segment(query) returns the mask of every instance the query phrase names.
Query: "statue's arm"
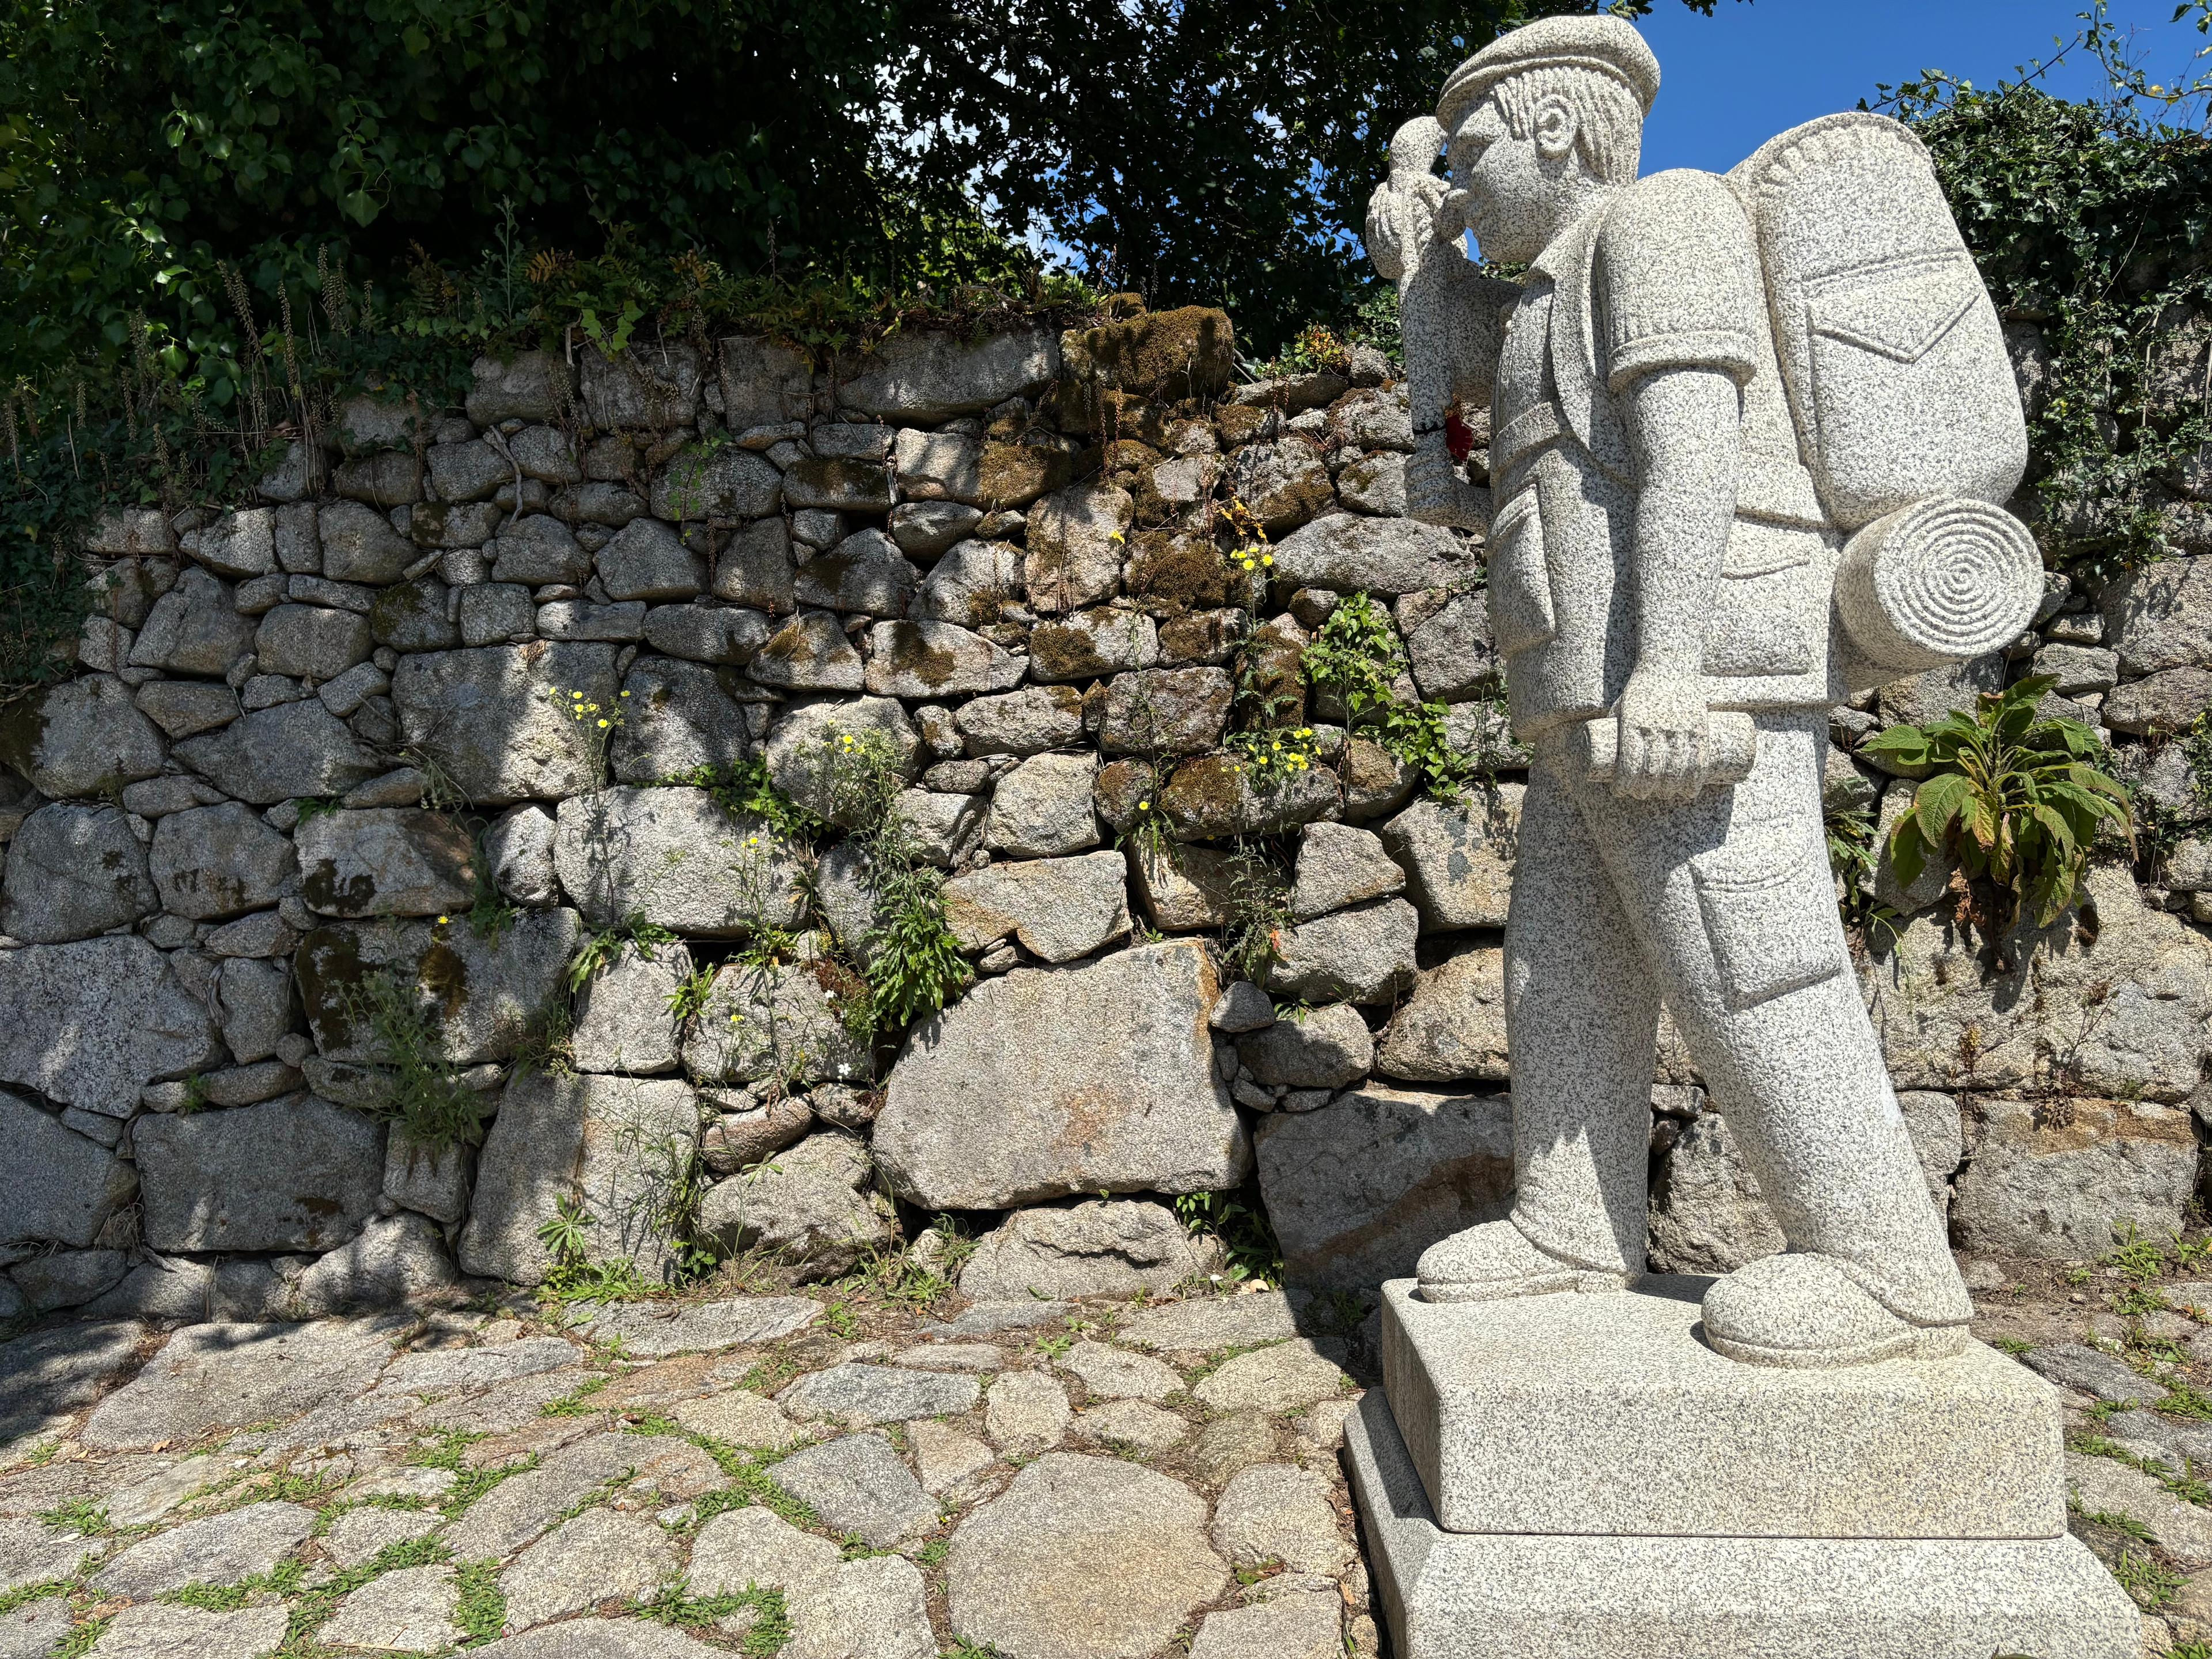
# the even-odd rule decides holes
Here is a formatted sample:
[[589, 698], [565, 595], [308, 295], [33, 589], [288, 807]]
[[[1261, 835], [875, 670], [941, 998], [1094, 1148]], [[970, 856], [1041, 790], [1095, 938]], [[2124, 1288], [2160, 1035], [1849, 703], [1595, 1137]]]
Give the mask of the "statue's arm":
[[1685, 367], [1645, 374], [1627, 386], [1621, 404], [1633, 464], [1636, 503], [1632, 550], [1637, 662], [1618, 705], [1617, 787], [1632, 795], [1676, 799], [1695, 794], [1704, 781], [1708, 717], [1703, 671], [1705, 637], [1735, 514], [1740, 462], [1738, 386], [1733, 375], [1721, 369]]
[[1466, 255], [1458, 218], [1448, 207], [1448, 186], [1430, 170], [1442, 143], [1441, 128], [1425, 116], [1404, 125], [1393, 141], [1391, 176], [1370, 199], [1366, 224], [1366, 248], [1379, 273], [1397, 283], [1410, 409], [1417, 447], [1407, 466], [1410, 515], [1429, 522], [1482, 529], [1489, 520], [1489, 492], [1468, 483], [1449, 453], [1443, 428], [1447, 411], [1486, 407], [1492, 393], [1502, 340], [1504, 309], [1519, 295], [1514, 285], [1483, 276]]

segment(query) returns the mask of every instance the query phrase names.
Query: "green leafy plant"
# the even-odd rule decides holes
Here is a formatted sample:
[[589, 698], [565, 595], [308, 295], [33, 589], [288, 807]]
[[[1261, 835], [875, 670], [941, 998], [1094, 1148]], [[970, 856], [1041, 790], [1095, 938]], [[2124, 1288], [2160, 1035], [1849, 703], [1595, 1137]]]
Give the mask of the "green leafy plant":
[[1223, 951], [1229, 968], [1237, 977], [1257, 981], [1277, 957], [1276, 942], [1279, 932], [1291, 925], [1291, 881], [1277, 856], [1261, 842], [1240, 842], [1231, 866], [1228, 900], [1229, 920], [1224, 931]]
[[411, 1146], [437, 1156], [453, 1147], [479, 1145], [484, 1132], [484, 1097], [461, 1084], [458, 1071], [445, 1056], [442, 1030], [432, 1011], [423, 1004], [412, 981], [388, 969], [367, 973], [356, 984], [339, 988], [338, 1002], [346, 1022], [370, 1033], [377, 1104], [372, 1109], [394, 1124], [394, 1133]]
[[1319, 759], [1316, 735], [1311, 727], [1279, 726], [1231, 733], [1224, 739], [1224, 748], [1237, 757], [1240, 767], [1261, 789], [1278, 787], [1292, 778], [1310, 769]]
[[947, 922], [941, 882], [934, 872], [918, 867], [892, 872], [878, 882], [878, 921], [866, 939], [866, 981], [870, 994], [869, 1009], [877, 1029], [896, 1030], [937, 1012], [962, 992], [973, 975]]
[[2038, 926], [2046, 926], [2075, 902], [2099, 825], [2113, 823], [2133, 837], [2130, 798], [2124, 787], [2094, 763], [2105, 751], [2095, 731], [2073, 720], [2038, 718], [2038, 704], [2054, 683], [2051, 677], [2033, 677], [1978, 699], [1975, 713], [1954, 712], [1927, 726], [1893, 726], [1861, 746], [1904, 768], [1933, 768], [1892, 833], [1889, 852], [1899, 881], [1908, 886], [1920, 876], [1930, 857], [1950, 855], [1971, 878], [1984, 878], [2014, 895], [2007, 932], [2027, 912]]
[[1225, 1256], [1224, 1277], [1232, 1282], [1253, 1281], [1279, 1285], [1285, 1268], [1281, 1246], [1255, 1183], [1234, 1191], [1212, 1191], [1177, 1195], [1173, 1201], [1177, 1216], [1190, 1232], [1217, 1239]]
[[[544, 698], [578, 731], [593, 789], [605, 789], [609, 781], [609, 754], [613, 738], [625, 722], [618, 702], [604, 707], [596, 701], [588, 700], [582, 690], [548, 685], [544, 690]], [[626, 699], [631, 695], [627, 690], [618, 692], [618, 699]]]
[[633, 909], [617, 925], [588, 933], [570, 958], [566, 971], [569, 991], [579, 991], [629, 947], [646, 961], [654, 960], [657, 949], [678, 942], [678, 935], [665, 927], [650, 921], [641, 909]]
[[465, 1633], [465, 1646], [479, 1645], [496, 1638], [505, 1623], [506, 1599], [499, 1585], [498, 1563], [491, 1559], [460, 1563], [456, 1571], [457, 1597], [454, 1620]]
[[535, 1233], [556, 1272], [580, 1267], [584, 1263], [589, 1243], [588, 1230], [596, 1224], [596, 1219], [580, 1198], [565, 1194], [557, 1199], [554, 1213], [538, 1224]]
[[726, 814], [761, 819], [787, 841], [803, 844], [812, 841], [824, 829], [820, 817], [789, 799], [775, 783], [764, 760], [756, 757], [718, 766], [703, 766], [664, 778], [663, 783], [703, 787]]
[[641, 1616], [683, 1630], [705, 1632], [750, 1609], [754, 1615], [739, 1643], [738, 1651], [749, 1659], [765, 1659], [777, 1652], [789, 1638], [791, 1629], [782, 1591], [752, 1588], [742, 1592], [726, 1592], [704, 1596], [692, 1595], [686, 1580], [679, 1579], [661, 1588], [653, 1597], [633, 1604], [633, 1610]]
[[1846, 926], [1868, 933], [1879, 927], [1894, 937], [1899, 920], [1895, 909], [1875, 900], [1871, 889], [1877, 862], [1874, 845], [1876, 828], [1871, 815], [1861, 810], [1830, 809], [1824, 813], [1824, 831], [1831, 872], [1836, 881], [1839, 911]]
[[565, 998], [555, 1001], [526, 1026], [514, 1058], [514, 1074], [518, 1077], [535, 1073], [552, 1078], [574, 1075], [573, 1012]]
[[1424, 791], [1443, 800], [1457, 799], [1473, 768], [1451, 744], [1447, 732], [1445, 704], [1400, 698], [1392, 689], [1408, 668], [1405, 649], [1386, 611], [1364, 591], [1341, 599], [1303, 653], [1302, 664], [1308, 682], [1316, 691], [1335, 696], [1345, 707], [1350, 732], [1370, 738], [1417, 775]]
[[697, 970], [680, 979], [667, 998], [667, 1007], [672, 1018], [680, 1023], [703, 1012], [709, 1000], [718, 971], [710, 966]]

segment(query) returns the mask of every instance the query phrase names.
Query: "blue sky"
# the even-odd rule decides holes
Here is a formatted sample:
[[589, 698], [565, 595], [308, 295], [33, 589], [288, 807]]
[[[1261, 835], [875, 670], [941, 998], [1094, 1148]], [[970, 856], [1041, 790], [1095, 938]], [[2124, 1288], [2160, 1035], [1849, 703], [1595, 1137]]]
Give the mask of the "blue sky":
[[[1876, 83], [1893, 83], [1934, 67], [1985, 86], [2014, 77], [2016, 66], [2054, 55], [2053, 36], [2073, 37], [2089, 0], [1720, 0], [1711, 20], [1691, 13], [1676, 0], [1660, 0], [1653, 15], [1638, 24], [1662, 64], [1662, 88], [1646, 130], [1642, 165], [1646, 173], [1675, 166], [1725, 170], [1779, 131], [1816, 116], [1875, 100]], [[2171, 24], [2175, 0], [2110, 0], [2112, 21], [2136, 26], [2136, 56], [2158, 78], [2179, 78], [2206, 40], [2190, 23]], [[2055, 71], [2050, 84], [2064, 96], [2084, 96], [2102, 86], [2094, 61], [2078, 52]]]

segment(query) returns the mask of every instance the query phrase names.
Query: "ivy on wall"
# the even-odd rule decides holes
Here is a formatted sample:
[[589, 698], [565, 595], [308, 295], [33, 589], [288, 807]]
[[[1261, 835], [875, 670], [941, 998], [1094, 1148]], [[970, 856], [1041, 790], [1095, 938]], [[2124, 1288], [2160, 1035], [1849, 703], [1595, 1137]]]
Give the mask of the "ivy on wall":
[[[2110, 95], [2081, 103], [2054, 97], [2032, 76], [1988, 91], [1936, 73], [1888, 90], [1885, 105], [1926, 142], [1957, 219], [2028, 370], [2032, 464], [2028, 484], [2049, 560], [2091, 578], [2175, 550], [2212, 550], [2212, 511], [2193, 499], [2212, 496], [2212, 142], [2197, 125], [2212, 83], [2159, 83], [2127, 63], [2100, 3], [2070, 50], [2096, 55], [2108, 72]], [[2212, 0], [2191, 0], [2180, 11], [2212, 23]]]

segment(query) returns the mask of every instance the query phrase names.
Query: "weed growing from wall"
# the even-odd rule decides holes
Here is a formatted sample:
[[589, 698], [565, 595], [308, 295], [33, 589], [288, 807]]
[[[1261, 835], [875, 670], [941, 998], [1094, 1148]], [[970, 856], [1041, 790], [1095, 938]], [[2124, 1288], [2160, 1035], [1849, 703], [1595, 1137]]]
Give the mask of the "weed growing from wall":
[[348, 1024], [369, 1031], [377, 1064], [371, 1071], [380, 1095], [374, 1111], [393, 1124], [395, 1133], [410, 1145], [435, 1157], [453, 1147], [478, 1145], [483, 1136], [483, 1097], [460, 1083], [457, 1071], [444, 1057], [441, 1032], [434, 1014], [418, 1000], [413, 982], [388, 969], [366, 975], [358, 984], [339, 988], [340, 1010]]
[[1190, 1232], [1218, 1239], [1225, 1257], [1222, 1277], [1233, 1284], [1254, 1279], [1264, 1285], [1280, 1285], [1285, 1267], [1280, 1244], [1255, 1187], [1231, 1192], [1212, 1191], [1176, 1195], [1172, 1201], [1178, 1218]]
[[1458, 799], [1474, 768], [1448, 739], [1445, 704], [1408, 701], [1395, 695], [1392, 687], [1407, 672], [1407, 656], [1386, 610], [1364, 592], [1354, 592], [1337, 604], [1303, 654], [1303, 672], [1316, 691], [1334, 696], [1345, 706], [1351, 735], [1370, 738], [1415, 774], [1424, 792], [1446, 801]]
[[1277, 935], [1294, 923], [1291, 906], [1291, 875], [1280, 855], [1262, 842], [1239, 841], [1232, 864], [1228, 900], [1230, 916], [1223, 938], [1223, 954], [1234, 977], [1258, 981], [1268, 966], [1277, 959]]
[[874, 1030], [896, 1030], [937, 1012], [964, 989], [970, 972], [946, 921], [940, 874], [928, 864], [928, 850], [897, 805], [905, 781], [896, 750], [881, 733], [842, 733], [827, 740], [833, 817], [854, 826], [849, 834], [865, 855], [867, 880], [875, 897], [876, 924], [862, 943], [868, 1019]]

